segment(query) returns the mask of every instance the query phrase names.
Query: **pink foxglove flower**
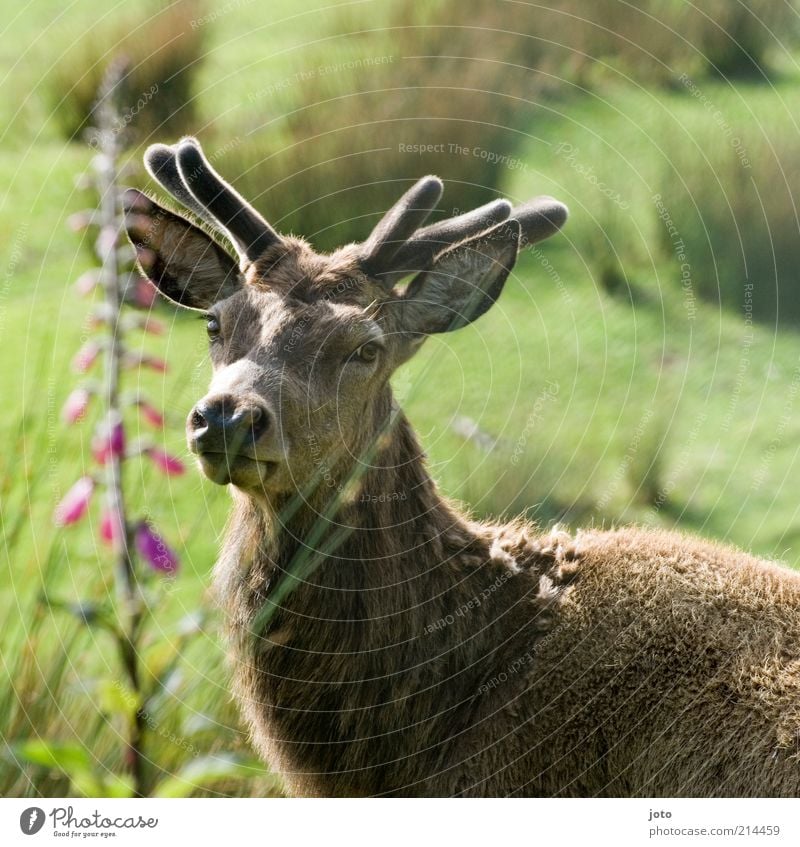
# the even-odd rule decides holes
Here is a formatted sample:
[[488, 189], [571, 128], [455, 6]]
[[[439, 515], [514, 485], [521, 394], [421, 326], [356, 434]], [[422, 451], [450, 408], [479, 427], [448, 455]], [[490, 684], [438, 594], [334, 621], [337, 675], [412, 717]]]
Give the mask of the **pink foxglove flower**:
[[91, 226], [95, 223], [97, 214], [96, 210], [88, 209], [70, 215], [67, 219], [67, 226], [74, 232], [82, 232]]
[[149, 279], [140, 278], [137, 281], [132, 293], [132, 302], [141, 308], [148, 308], [152, 307], [157, 298], [157, 289]]
[[84, 418], [90, 401], [90, 393], [84, 388], [76, 388], [69, 395], [62, 409], [62, 418], [66, 424], [73, 424]]
[[85, 296], [92, 292], [99, 283], [101, 278], [101, 270], [96, 268], [82, 274], [75, 282], [75, 287], [77, 291], [81, 296]]
[[102, 516], [100, 527], [100, 537], [103, 542], [111, 546], [118, 546], [120, 539], [119, 525], [118, 520], [114, 517], [110, 511], [105, 511]]
[[140, 364], [159, 372], [166, 372], [167, 368], [167, 363], [162, 359], [152, 356], [146, 355], [141, 358]]
[[94, 488], [94, 481], [89, 475], [79, 479], [69, 490], [55, 509], [54, 520], [57, 526], [66, 526], [76, 523], [86, 514]]
[[123, 426], [121, 421], [118, 421], [109, 428], [107, 427], [96, 435], [92, 442], [92, 450], [95, 460], [100, 464], [104, 465], [112, 458], [124, 455], [125, 445], [125, 435]]
[[102, 261], [109, 257], [111, 253], [117, 246], [118, 234], [116, 227], [110, 226], [105, 226], [101, 228], [95, 243], [95, 251]]
[[171, 574], [177, 572], [178, 560], [174, 552], [170, 550], [164, 541], [150, 526], [145, 520], [137, 525], [135, 532], [135, 545], [139, 554], [153, 569], [162, 573]]
[[142, 318], [139, 324], [139, 328], [148, 333], [156, 335], [161, 335], [165, 332], [165, 327], [163, 323], [155, 318], [148, 316]]
[[73, 360], [73, 367], [79, 372], [84, 373], [88, 371], [94, 364], [100, 352], [100, 347], [95, 341], [87, 341], [80, 349]]
[[151, 448], [148, 452], [150, 457], [159, 469], [165, 474], [169, 476], [180, 475], [185, 472], [184, 464], [176, 457], [172, 456], [164, 451], [157, 448]]
[[145, 401], [140, 401], [138, 404], [142, 415], [148, 423], [155, 427], [162, 427], [164, 423], [164, 417], [157, 409]]

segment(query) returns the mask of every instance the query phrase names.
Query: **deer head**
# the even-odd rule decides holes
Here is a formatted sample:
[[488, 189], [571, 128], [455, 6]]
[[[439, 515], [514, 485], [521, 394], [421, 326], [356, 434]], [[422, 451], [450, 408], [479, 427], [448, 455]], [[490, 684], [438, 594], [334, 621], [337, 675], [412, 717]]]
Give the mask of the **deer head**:
[[423, 226], [442, 195], [442, 182], [434, 176], [423, 177], [397, 201], [362, 244], [351, 244], [329, 255], [317, 254], [303, 239], [280, 235], [209, 164], [195, 138], [185, 138], [175, 146], [155, 145], [146, 150], [145, 163], [150, 174], [179, 202], [208, 226], [206, 230], [130, 188], [124, 195], [125, 225], [142, 271], [166, 298], [184, 308], [196, 311], [205, 319], [214, 373], [209, 390], [187, 417], [188, 444], [208, 478], [269, 500], [306, 488], [327, 474], [338, 480], [343, 467], [363, 461], [386, 428], [393, 407], [388, 377], [415, 352], [428, 335], [459, 329], [482, 315], [497, 299], [522, 247], [554, 234], [566, 221], [567, 207], [543, 196], [515, 209], [500, 199], [461, 216]]

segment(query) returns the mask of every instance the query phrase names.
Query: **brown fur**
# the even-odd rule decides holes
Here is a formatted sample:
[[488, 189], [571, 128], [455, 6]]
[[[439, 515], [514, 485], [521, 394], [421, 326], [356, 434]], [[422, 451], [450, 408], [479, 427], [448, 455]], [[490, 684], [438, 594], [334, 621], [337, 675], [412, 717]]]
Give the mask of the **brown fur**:
[[[795, 796], [800, 788], [797, 741], [800, 717], [800, 576], [732, 549], [670, 533], [638, 529], [542, 534], [524, 523], [500, 526], [473, 523], [439, 497], [426, 473], [408, 423], [401, 418], [383, 463], [401, 468], [394, 477], [383, 470], [363, 485], [414, 494], [400, 502], [343, 507], [337, 521], [354, 527], [351, 535], [286, 602], [262, 637], [252, 640], [248, 627], [292, 553], [314, 519], [302, 514], [295, 525], [278, 532], [271, 513], [240, 494], [215, 579], [230, 616], [237, 692], [259, 751], [283, 776], [294, 795], [577, 796]], [[396, 524], [404, 531], [380, 530]]]

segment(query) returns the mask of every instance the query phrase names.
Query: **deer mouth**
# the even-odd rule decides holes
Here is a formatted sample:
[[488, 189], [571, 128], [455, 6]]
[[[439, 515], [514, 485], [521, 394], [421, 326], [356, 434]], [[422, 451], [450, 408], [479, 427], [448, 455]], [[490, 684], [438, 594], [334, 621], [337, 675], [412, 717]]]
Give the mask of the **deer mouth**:
[[225, 452], [211, 451], [204, 451], [196, 453], [203, 473], [207, 478], [216, 483], [222, 485], [232, 484], [241, 487], [260, 486], [275, 472], [278, 462], [260, 459], [244, 454], [231, 455]]

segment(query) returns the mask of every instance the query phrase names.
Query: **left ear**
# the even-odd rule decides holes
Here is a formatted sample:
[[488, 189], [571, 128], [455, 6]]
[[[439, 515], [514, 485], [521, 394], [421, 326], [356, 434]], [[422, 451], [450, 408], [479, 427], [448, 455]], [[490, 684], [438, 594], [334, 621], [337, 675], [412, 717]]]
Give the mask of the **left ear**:
[[415, 277], [403, 293], [398, 304], [401, 309], [400, 323], [402, 331], [414, 334], [434, 334], [458, 329], [474, 321], [488, 310], [500, 295], [506, 280], [516, 261], [521, 235], [521, 225], [516, 219], [510, 219], [475, 237], [445, 251], [436, 259], [431, 268]]

